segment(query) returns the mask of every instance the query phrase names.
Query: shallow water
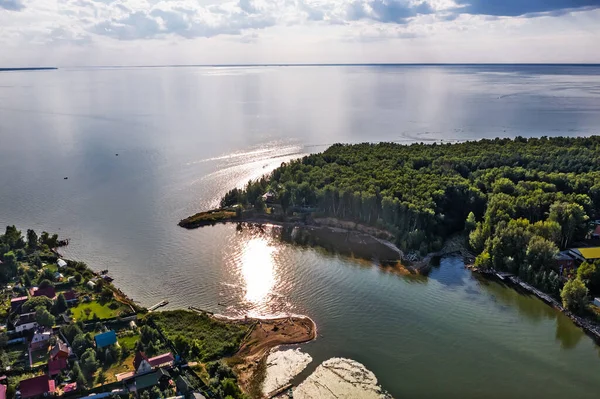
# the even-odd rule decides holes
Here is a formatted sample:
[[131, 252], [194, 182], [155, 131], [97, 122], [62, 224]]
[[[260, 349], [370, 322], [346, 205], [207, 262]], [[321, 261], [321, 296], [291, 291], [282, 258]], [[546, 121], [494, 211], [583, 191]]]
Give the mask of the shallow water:
[[364, 365], [349, 359], [333, 358], [324, 362], [301, 384], [294, 391], [293, 395], [295, 399], [311, 399], [315, 398], [330, 399], [338, 398], [339, 399], [385, 399], [390, 397], [377, 385], [377, 379], [375, 375], [364, 367]]
[[301, 155], [322, 150], [334, 142], [395, 141], [400, 143], [461, 140], [500, 136], [587, 135], [600, 132], [600, 68], [535, 66], [366, 67], [153, 68], [0, 73], [0, 223], [56, 232], [72, 240], [65, 255], [88, 262], [93, 269], [109, 269], [119, 287], [147, 307], [167, 297], [172, 308], [194, 306], [220, 313], [266, 315], [290, 312], [309, 315], [318, 323], [320, 338], [302, 347], [314, 360], [293, 382], [299, 383], [330, 357], [354, 359], [376, 374], [379, 383], [396, 398], [595, 398], [600, 390], [600, 360], [597, 347], [565, 317], [538, 301], [493, 282], [478, 280], [463, 269], [459, 259], [446, 258], [428, 279], [402, 277], [374, 264], [282, 243], [273, 234], [226, 225], [189, 231], [176, 227], [180, 218], [216, 205], [222, 193]]
[[278, 350], [273, 350], [268, 356], [266, 362], [266, 373], [262, 388], [264, 395], [268, 394], [286, 385], [308, 365], [312, 361], [312, 357], [298, 349]]

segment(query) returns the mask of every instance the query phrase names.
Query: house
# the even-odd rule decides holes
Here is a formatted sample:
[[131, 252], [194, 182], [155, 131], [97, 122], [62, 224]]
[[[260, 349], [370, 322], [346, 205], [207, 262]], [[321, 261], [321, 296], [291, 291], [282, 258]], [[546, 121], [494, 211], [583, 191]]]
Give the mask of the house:
[[576, 268], [576, 263], [574, 258], [570, 255], [570, 251], [561, 251], [556, 257], [556, 263], [559, 268], [560, 275], [568, 274]]
[[47, 397], [53, 395], [55, 390], [55, 382], [50, 379], [48, 375], [42, 375], [40, 376], [24, 380], [21, 381], [19, 385], [19, 390], [21, 399], [25, 399], [43, 397]]
[[63, 291], [63, 295], [68, 305], [75, 305], [78, 301], [78, 296], [76, 292], [72, 290], [64, 292]]
[[114, 330], [110, 330], [110, 331], [103, 333], [98, 334], [94, 336], [94, 339], [97, 347], [100, 348], [106, 347], [110, 345], [118, 343], [117, 342], [117, 336], [115, 331]]
[[135, 389], [138, 393], [143, 390], [158, 386], [161, 391], [165, 390], [168, 386], [171, 379], [170, 375], [163, 369], [161, 368], [154, 372], [146, 374], [139, 376], [135, 379]]
[[66, 261], [62, 259], [58, 259], [57, 264], [59, 268], [63, 268], [67, 266], [67, 262]]
[[600, 298], [594, 298], [593, 301], [593, 305], [598, 306], [596, 307], [600, 307]]
[[71, 352], [68, 346], [60, 340], [57, 340], [57, 342], [51, 349], [49, 355], [49, 359], [51, 360], [62, 359], [66, 359], [70, 356]]
[[50, 338], [52, 335], [51, 331], [48, 331], [40, 330], [35, 332], [31, 340], [30, 345], [31, 350], [36, 350], [47, 346], [49, 343]]
[[134, 369], [136, 370], [136, 374], [142, 374], [147, 373], [158, 367], [171, 367], [174, 362], [174, 357], [170, 352], [156, 356], [151, 358], [147, 358], [143, 352], [137, 352], [134, 361]]
[[174, 362], [174, 358], [170, 351], [169, 353], [167, 353], [150, 358], [148, 360], [149, 363], [152, 368], [159, 367], [168, 367], [172, 366]]
[[55, 282], [56, 281], [62, 281], [64, 279], [64, 275], [62, 273], [58, 272], [56, 272], [53, 277], [54, 277]]
[[69, 383], [64, 386], [63, 388], [63, 392], [66, 393], [75, 392], [77, 389], [77, 383], [75, 382], [71, 383]]
[[95, 288], [96, 284], [96, 283], [90, 280], [90, 281], [86, 282], [88, 283], [86, 284], [89, 289], [93, 290]]
[[264, 194], [263, 193], [262, 200], [266, 203], [271, 203], [275, 202], [276, 196], [272, 191], [270, 191]]
[[14, 322], [15, 330], [19, 332], [27, 331], [32, 329], [37, 328], [38, 324], [37, 324], [35, 316], [35, 312], [30, 312], [32, 313], [27, 313], [19, 315], [18, 319]]
[[63, 370], [67, 368], [67, 359], [63, 358], [56, 358], [56, 359], [48, 361], [48, 372], [50, 377], [54, 377], [60, 374], [62, 370]]
[[136, 374], [141, 374], [146, 373], [151, 371], [152, 369], [148, 361], [148, 359], [144, 352], [140, 352], [138, 351], [135, 356], [133, 365], [135, 370]]
[[6, 399], [6, 396], [7, 386], [3, 384], [0, 384], [0, 399]]
[[186, 397], [193, 391], [193, 388], [189, 381], [184, 377], [184, 376], [180, 375], [176, 378], [175, 382], [177, 393]]
[[49, 287], [40, 288], [38, 287], [34, 287], [30, 289], [30, 293], [32, 297], [36, 297], [45, 296], [53, 300], [56, 296], [55, 288], [51, 286], [47, 286]]
[[591, 235], [591, 238], [594, 239], [600, 239], [600, 225], [596, 225], [596, 226]]
[[12, 298], [11, 301], [11, 312], [15, 313], [19, 313], [21, 310], [23, 304], [28, 300], [28, 296], [21, 296], [23, 297]]
[[574, 248], [569, 250], [570, 255], [580, 262], [586, 261], [590, 262], [600, 258], [600, 247], [589, 247], [587, 248]]

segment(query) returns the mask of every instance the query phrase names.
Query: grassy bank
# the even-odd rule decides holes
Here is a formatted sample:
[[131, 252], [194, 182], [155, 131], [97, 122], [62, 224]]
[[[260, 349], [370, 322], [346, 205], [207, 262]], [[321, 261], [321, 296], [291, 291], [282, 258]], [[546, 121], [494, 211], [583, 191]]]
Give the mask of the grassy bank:
[[230, 221], [237, 218], [236, 212], [232, 211], [218, 209], [199, 213], [184, 219], [179, 222], [179, 226], [189, 229], [209, 225], [213, 225], [217, 223]]
[[175, 346], [182, 356], [190, 360], [196, 360], [204, 362], [213, 360], [230, 355], [236, 352], [248, 330], [249, 326], [241, 323], [235, 323], [218, 320], [209, 316], [185, 310], [176, 310], [150, 313], [144, 318], [155, 324]]

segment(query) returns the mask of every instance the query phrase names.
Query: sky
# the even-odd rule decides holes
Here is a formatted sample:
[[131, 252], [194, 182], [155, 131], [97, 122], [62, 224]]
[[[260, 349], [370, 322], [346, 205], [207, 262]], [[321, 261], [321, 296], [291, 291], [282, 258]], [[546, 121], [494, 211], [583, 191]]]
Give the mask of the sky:
[[600, 0], [0, 0], [0, 67], [45, 66], [218, 64], [321, 63], [600, 63]]

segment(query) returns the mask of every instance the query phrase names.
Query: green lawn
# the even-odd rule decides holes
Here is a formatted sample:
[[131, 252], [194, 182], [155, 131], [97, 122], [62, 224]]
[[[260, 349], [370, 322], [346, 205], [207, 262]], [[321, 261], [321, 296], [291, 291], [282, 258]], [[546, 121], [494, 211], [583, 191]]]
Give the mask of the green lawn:
[[183, 337], [190, 345], [197, 345], [196, 355], [193, 356], [194, 360], [207, 361], [214, 360], [224, 356], [231, 355], [238, 349], [242, 339], [248, 331], [248, 326], [228, 322], [215, 319], [205, 315], [201, 315], [193, 312], [181, 310], [148, 313], [146, 317], [154, 321], [157, 325], [169, 339], [174, 340], [179, 335]]
[[47, 364], [48, 360], [48, 348], [44, 348], [39, 350], [34, 351], [31, 353], [32, 359], [32, 363], [34, 367], [42, 365]]
[[102, 304], [97, 301], [93, 301], [85, 303], [81, 302], [78, 306], [71, 308], [72, 314], [76, 321], [92, 320], [94, 313], [98, 319], [106, 319], [115, 317], [128, 310], [125, 306], [117, 302], [112, 302], [119, 304], [119, 307], [115, 309], [111, 309], [109, 306], [110, 303]]
[[121, 347], [126, 348], [131, 351], [133, 351], [138, 340], [139, 340], [140, 336], [137, 334], [130, 336], [126, 336], [118, 338], [118, 342]]
[[48, 265], [44, 266], [44, 269], [47, 269], [55, 273], [58, 271], [58, 267], [57, 264], [46, 264]]
[[27, 348], [23, 343], [18, 345], [14, 345], [8, 346], [6, 350], [11, 366], [15, 367], [16, 366], [29, 366], [28, 361], [26, 356], [27, 352]]

